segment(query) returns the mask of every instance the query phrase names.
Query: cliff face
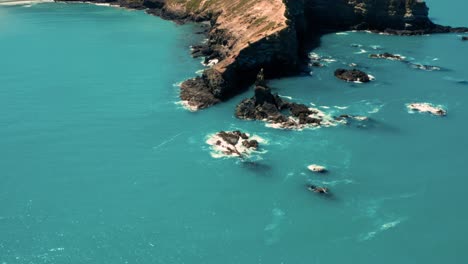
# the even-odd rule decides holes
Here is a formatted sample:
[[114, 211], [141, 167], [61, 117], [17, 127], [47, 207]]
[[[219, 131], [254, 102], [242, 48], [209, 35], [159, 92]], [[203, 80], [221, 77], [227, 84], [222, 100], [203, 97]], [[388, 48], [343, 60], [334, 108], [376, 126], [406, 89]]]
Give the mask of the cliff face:
[[180, 21], [209, 21], [210, 27], [207, 33], [209, 39], [206, 46], [198, 46], [195, 53], [204, 56], [215, 65], [205, 71], [203, 76], [183, 82], [181, 89], [181, 98], [193, 109], [204, 108], [227, 99], [240, 92], [253, 83], [257, 72], [263, 67], [267, 78], [283, 76], [299, 72], [304, 53], [309, 47], [310, 36], [318, 36], [324, 32], [351, 29], [385, 31], [392, 34], [412, 35], [417, 34], [468, 31], [467, 27], [454, 29], [433, 24], [428, 17], [428, 8], [423, 0], [89, 0], [93, 2], [112, 2], [125, 7], [145, 9], [150, 13], [169, 19]]
[[426, 29], [433, 26], [432, 22], [428, 18], [428, 8], [423, 0], [346, 0], [338, 1], [316, 0], [306, 0], [307, 17], [313, 22], [333, 30], [338, 29], [346, 29], [350, 27], [354, 27], [368, 29], [384, 30], [388, 28], [400, 30], [404, 29], [411, 30]]

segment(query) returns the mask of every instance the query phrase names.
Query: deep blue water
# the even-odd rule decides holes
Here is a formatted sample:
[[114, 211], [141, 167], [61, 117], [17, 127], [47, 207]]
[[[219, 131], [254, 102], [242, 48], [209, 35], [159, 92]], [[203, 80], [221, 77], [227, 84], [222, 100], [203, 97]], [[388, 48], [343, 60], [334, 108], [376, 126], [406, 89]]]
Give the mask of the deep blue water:
[[[468, 209], [466, 205], [468, 126], [465, 113], [468, 106], [468, 45], [453, 34], [412, 37], [385, 36], [363, 33], [332, 34], [322, 37], [322, 46], [313, 52], [336, 59], [323, 68], [314, 69], [311, 76], [275, 80], [270, 83], [275, 91], [298, 102], [315, 105], [332, 114], [349, 113], [369, 116], [375, 121], [370, 128], [336, 127], [299, 131], [282, 131], [265, 127], [263, 123], [237, 120], [233, 115], [235, 105], [253, 92], [245, 93], [228, 102], [197, 113], [188, 112], [178, 105], [178, 82], [195, 75], [203, 66], [189, 55], [189, 45], [202, 41], [191, 25], [179, 26], [141, 12], [79, 4], [43, 4], [30, 7], [0, 7], [0, 263], [227, 263], [402, 263], [467, 263]], [[229, 159], [213, 159], [205, 142], [208, 134], [227, 129], [240, 129], [265, 138], [268, 142], [256, 166]], [[428, 1], [439, 24], [468, 25], [468, 19], [462, 14], [468, 5], [462, 1], [454, 1], [459, 8]], [[413, 69], [400, 62], [372, 59], [350, 44], [360, 44], [365, 51], [399, 53], [418, 63], [436, 65], [444, 70], [429, 72]], [[333, 78], [333, 70], [352, 62], [377, 78], [371, 84], [348, 84]], [[446, 118], [408, 113], [405, 103], [426, 102], [443, 105], [449, 111]], [[329, 200], [305, 190], [306, 182], [328, 186], [334, 194]], [[312, 163], [325, 164], [331, 171], [325, 176], [314, 175], [305, 168]], [[382, 50], [373, 51], [377, 44]]]

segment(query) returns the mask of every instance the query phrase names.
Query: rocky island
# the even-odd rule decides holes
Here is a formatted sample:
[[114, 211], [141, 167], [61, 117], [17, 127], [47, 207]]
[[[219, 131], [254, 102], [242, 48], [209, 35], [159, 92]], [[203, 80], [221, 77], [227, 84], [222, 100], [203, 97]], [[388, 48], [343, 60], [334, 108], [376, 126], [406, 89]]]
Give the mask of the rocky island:
[[259, 137], [250, 135], [246, 133], [239, 131], [221, 131], [217, 133], [210, 136], [207, 141], [207, 144], [210, 145], [213, 151], [212, 156], [217, 158], [222, 157], [232, 157], [245, 158], [249, 156], [254, 151], [258, 150], [260, 141], [264, 141]]
[[333, 1], [323, 0], [151, 0], [90, 0], [96, 3], [109, 3], [129, 8], [144, 9], [149, 13], [168, 19], [183, 23], [189, 21], [206, 23], [207, 44], [195, 46], [194, 55], [203, 56], [209, 60], [211, 67], [207, 68], [200, 77], [193, 78], [182, 83], [180, 98], [192, 109], [202, 109], [228, 99], [244, 90], [255, 81], [256, 74], [262, 67], [266, 78], [280, 77], [299, 73], [304, 65], [307, 53], [316, 43], [321, 34], [337, 31], [352, 30], [366, 30], [401, 35], [418, 35], [431, 33], [468, 32], [468, 28], [454, 28], [435, 24], [428, 17], [428, 8], [424, 0], [383, 0], [379, 1], [363, 0], [339, 0]]

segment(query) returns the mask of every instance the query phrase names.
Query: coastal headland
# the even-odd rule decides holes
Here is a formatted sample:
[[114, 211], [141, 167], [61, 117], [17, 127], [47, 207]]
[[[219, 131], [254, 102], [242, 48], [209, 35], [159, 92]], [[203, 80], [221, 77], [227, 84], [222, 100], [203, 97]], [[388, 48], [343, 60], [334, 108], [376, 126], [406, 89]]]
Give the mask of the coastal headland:
[[325, 33], [348, 30], [363, 30], [379, 33], [399, 35], [418, 35], [436, 33], [459, 33], [468, 32], [468, 28], [456, 28], [435, 24], [428, 17], [429, 9], [423, 0], [384, 0], [380, 1], [362, 0], [232, 0], [228, 1], [222, 0], [92, 0], [87, 2], [111, 4], [134, 9], [143, 9], [147, 12], [178, 23], [193, 22], [203, 23], [205, 27], [202, 33], [206, 34], [208, 39], [205, 43], [192, 47], [192, 54], [197, 57], [205, 57], [205, 64], [210, 66], [199, 76], [182, 82], [180, 96], [188, 108], [195, 110], [202, 109], [226, 100], [243, 91], [254, 83], [256, 76], [260, 69], [264, 69], [264, 74], [267, 79], [299, 74], [303, 71], [307, 57], [307, 52], [318, 45], [320, 36]]

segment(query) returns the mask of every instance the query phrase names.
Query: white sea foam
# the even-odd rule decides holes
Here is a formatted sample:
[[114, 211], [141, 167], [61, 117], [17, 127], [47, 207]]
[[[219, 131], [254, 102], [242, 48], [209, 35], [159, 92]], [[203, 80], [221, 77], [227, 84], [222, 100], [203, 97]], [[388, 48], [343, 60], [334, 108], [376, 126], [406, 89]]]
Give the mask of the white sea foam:
[[293, 100], [294, 99], [290, 96], [279, 95], [280, 97], [285, 98], [289, 100]]
[[49, 249], [49, 252], [52, 252], [63, 251], [66, 249], [62, 247], [57, 247], [59, 248], [55, 248]]
[[216, 65], [218, 62], [219, 64], [219, 60], [217, 59], [212, 59], [211, 61], [210, 59], [206, 65], [208, 67], [212, 67]]
[[332, 63], [338, 61], [336, 59], [330, 58], [322, 58], [321, 60], [328, 63]]
[[335, 108], [340, 110], [344, 110], [349, 108], [349, 106], [332, 106]]
[[[374, 81], [376, 78], [372, 75], [368, 74], [369, 79], [370, 81]], [[357, 81], [353, 81], [353, 83], [362, 84], [363, 82], [358, 79]]]
[[0, 2], [0, 6], [8, 6], [21, 5], [30, 6], [33, 4], [46, 3], [55, 2], [52, 0], [23, 0], [25, 1], [19, 0], [20, 1], [15, 0], [11, 1], [7, 0], [3, 0], [1, 1]]
[[430, 103], [411, 103], [406, 105], [409, 113], [413, 113], [417, 112], [424, 113], [428, 113], [439, 116], [444, 116], [446, 115], [446, 111], [442, 105], [434, 105]]
[[279, 241], [280, 232], [279, 228], [285, 217], [285, 212], [283, 211], [279, 208], [274, 208], [272, 211], [272, 218], [271, 223], [269, 223], [266, 227], [265, 225], [264, 232], [265, 230], [267, 236], [265, 240], [265, 241], [267, 245], [271, 245]]
[[321, 119], [320, 125], [316, 124], [300, 124], [299, 119], [295, 117], [289, 116], [289, 123], [273, 123], [267, 121], [269, 120], [263, 120], [267, 123], [265, 125], [270, 128], [281, 129], [285, 129], [301, 131], [305, 129], [314, 129], [323, 127], [327, 127], [336, 126], [341, 123], [334, 120], [333, 116], [320, 110], [316, 108], [310, 108], [308, 109], [316, 113], [309, 115], [309, 117], [314, 118]]
[[337, 32], [336, 35], [349, 35], [349, 33], [345, 32]]
[[370, 114], [374, 114], [379, 112], [381, 108], [382, 107], [376, 107], [367, 112]]
[[309, 54], [309, 58], [313, 60], [319, 60], [320, 58], [320, 57], [317, 53], [313, 52], [312, 52], [310, 53]]
[[328, 63], [332, 63], [337, 61], [337, 60], [329, 56], [325, 57], [323, 57], [318, 54], [314, 52], [310, 52], [308, 56], [310, 60], [318, 62], [319, 61]]
[[361, 236], [361, 240], [364, 241], [370, 240], [380, 233], [391, 229], [394, 228], [400, 224], [406, 219], [403, 218], [399, 218], [399, 219], [381, 224], [378, 228], [378, 229], [367, 233], [367, 234]]
[[354, 111], [358, 112], [363, 115], [368, 114], [373, 114], [377, 113], [383, 108], [384, 104], [379, 101], [373, 101], [375, 100], [370, 101], [366, 100], [362, 100], [353, 104], [352, 108], [360, 108]]
[[358, 52], [353, 53], [355, 54], [363, 54], [368, 53], [368, 51], [364, 49], [360, 49], [360, 51]]
[[343, 184], [353, 184], [354, 182], [353, 180], [349, 179], [345, 179], [341, 180], [327, 181], [322, 181], [322, 184], [333, 187], [334, 186], [340, 185]]
[[174, 82], [173, 87], [181, 87], [181, 86], [183, 82], [177, 82], [179, 83], [175, 83]]
[[307, 167], [310, 171], [314, 172], [318, 172], [318, 173], [322, 172], [326, 172], [327, 170], [325, 166], [318, 165], [316, 164], [312, 164]]
[[189, 103], [191, 102], [187, 101], [182, 100], [182, 101], [175, 102], [175, 104], [180, 106], [184, 109], [188, 110], [192, 112], [195, 112], [199, 110], [198, 107], [191, 104]]
[[158, 146], [153, 147], [153, 150], [156, 150], [162, 147], [168, 143], [169, 143], [173, 141], [179, 136], [183, 134], [184, 133], [180, 133], [176, 135], [172, 137], [171, 137], [168, 139], [164, 141], [157, 145]]

